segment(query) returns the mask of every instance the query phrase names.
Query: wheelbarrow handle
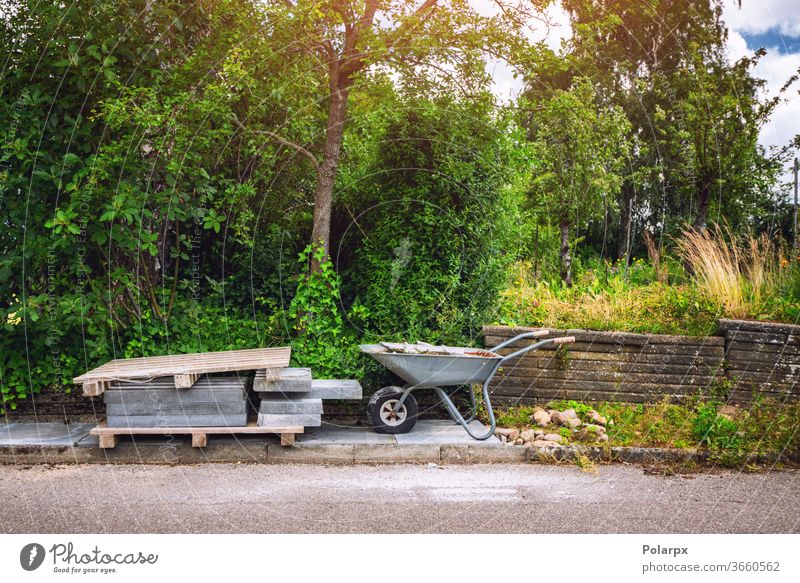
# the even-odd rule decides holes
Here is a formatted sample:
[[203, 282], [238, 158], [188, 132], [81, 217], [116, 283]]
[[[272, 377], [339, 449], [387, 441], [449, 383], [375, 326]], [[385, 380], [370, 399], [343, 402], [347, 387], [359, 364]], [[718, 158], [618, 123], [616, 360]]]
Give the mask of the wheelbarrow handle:
[[537, 338], [549, 335], [551, 330], [545, 329], [535, 331], [523, 333], [516, 336], [497, 345], [490, 350], [496, 351], [514, 343], [519, 340], [531, 338]]
[[[542, 340], [520, 349], [504, 357], [502, 357], [498, 364], [498, 367], [504, 363], [515, 358], [519, 357], [532, 350], [534, 350], [550, 344], [557, 345], [569, 344], [575, 342], [575, 336], [570, 336], [568, 337], [564, 337]], [[495, 350], [499, 347], [496, 347], [492, 350]]]

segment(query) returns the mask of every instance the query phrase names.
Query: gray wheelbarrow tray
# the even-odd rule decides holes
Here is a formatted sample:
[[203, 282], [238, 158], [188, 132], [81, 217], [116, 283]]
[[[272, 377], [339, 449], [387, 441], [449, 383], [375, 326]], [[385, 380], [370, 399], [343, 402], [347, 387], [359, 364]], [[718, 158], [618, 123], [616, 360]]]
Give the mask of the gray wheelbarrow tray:
[[[494, 434], [496, 423], [488, 391], [489, 383], [503, 364], [528, 352], [550, 344], [565, 344], [575, 342], [574, 337], [567, 337], [547, 339], [531, 344], [504, 356], [494, 353], [499, 350], [524, 339], [539, 338], [549, 334], [549, 330], [539, 330], [518, 335], [490, 349], [448, 347], [450, 354], [436, 354], [392, 352], [380, 344], [370, 344], [360, 345], [360, 350], [369, 355], [406, 382], [399, 400], [395, 406], [395, 411], [399, 410], [410, 393], [419, 389], [433, 389], [444, 404], [453, 420], [460, 424], [471, 437], [477, 440], [486, 440]], [[469, 390], [471, 412], [468, 418], [463, 417], [442, 387], [447, 386], [459, 386], [482, 383], [483, 402], [490, 420], [490, 427], [486, 433], [477, 436], [468, 425], [477, 416], [477, 408], [473, 391]]]

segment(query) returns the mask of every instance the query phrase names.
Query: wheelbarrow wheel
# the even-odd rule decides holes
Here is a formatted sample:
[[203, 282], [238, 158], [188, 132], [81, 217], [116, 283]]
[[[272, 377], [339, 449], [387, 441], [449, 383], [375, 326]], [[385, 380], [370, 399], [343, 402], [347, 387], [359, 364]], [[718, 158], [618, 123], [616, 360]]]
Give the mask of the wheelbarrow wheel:
[[377, 433], [388, 434], [401, 434], [409, 432], [417, 422], [418, 406], [415, 398], [410, 393], [398, 410], [394, 411], [395, 407], [402, 395], [402, 388], [394, 386], [388, 386], [379, 390], [370, 398], [367, 410], [368, 420]]

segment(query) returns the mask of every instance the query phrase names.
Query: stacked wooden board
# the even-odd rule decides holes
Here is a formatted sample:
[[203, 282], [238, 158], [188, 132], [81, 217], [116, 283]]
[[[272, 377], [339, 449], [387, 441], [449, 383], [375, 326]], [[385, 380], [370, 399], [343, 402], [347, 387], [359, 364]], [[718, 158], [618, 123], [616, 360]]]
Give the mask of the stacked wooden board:
[[247, 399], [248, 381], [247, 377], [229, 376], [212, 377], [204, 375], [189, 389], [176, 389], [174, 377], [161, 377], [148, 381], [113, 381], [105, 391], [104, 398], [107, 416], [106, 427], [231, 427], [244, 426], [247, 422]]
[[[652, 402], [667, 399], [678, 401], [688, 396], [716, 394], [723, 379], [724, 338], [676, 336], [578, 330], [552, 330], [550, 336], [576, 336], [576, 342], [561, 350], [551, 346], [527, 354], [504, 365], [493, 380], [490, 389], [494, 401], [501, 404], [533, 404], [555, 399], [595, 400], [614, 400], [632, 402]], [[484, 327], [485, 345], [488, 349], [523, 332], [540, 329], [494, 326]], [[501, 354], [506, 355], [534, 340], [500, 350]]]
[[788, 400], [800, 399], [800, 326], [788, 324], [721, 319], [718, 323], [720, 331], [724, 334], [726, 345], [726, 373], [730, 381], [731, 389], [730, 397], [732, 401], [748, 401], [757, 396]]
[[108, 408], [108, 419], [90, 432], [99, 436], [101, 448], [114, 448], [120, 435], [169, 434], [191, 434], [194, 447], [205, 447], [208, 434], [232, 433], [273, 433], [281, 435], [281, 443], [287, 445], [294, 442], [294, 434], [304, 432], [303, 426], [259, 425], [247, 422], [246, 381], [239, 375], [215, 377], [208, 374], [259, 370], [271, 377], [276, 377], [288, 366], [291, 354], [290, 347], [270, 348], [113, 360], [74, 379], [76, 383], [82, 384], [85, 396], [97, 396], [106, 392], [105, 402]]
[[267, 348], [148, 357], [112, 360], [88, 372], [73, 379], [74, 383], [83, 385], [83, 396], [98, 396], [104, 392], [113, 381], [150, 380], [160, 377], [174, 377], [174, 387], [179, 389], [192, 387], [203, 374], [244, 371], [263, 369], [279, 369], [288, 367], [291, 351], [288, 347]]
[[279, 425], [301, 425], [305, 427], [321, 426], [321, 416], [323, 412], [323, 400], [330, 399], [339, 400], [362, 399], [362, 389], [358, 381], [352, 379], [336, 380], [325, 380], [313, 379], [309, 368], [286, 368], [279, 371], [257, 370], [252, 389], [260, 396], [260, 401], [257, 424], [265, 427]]

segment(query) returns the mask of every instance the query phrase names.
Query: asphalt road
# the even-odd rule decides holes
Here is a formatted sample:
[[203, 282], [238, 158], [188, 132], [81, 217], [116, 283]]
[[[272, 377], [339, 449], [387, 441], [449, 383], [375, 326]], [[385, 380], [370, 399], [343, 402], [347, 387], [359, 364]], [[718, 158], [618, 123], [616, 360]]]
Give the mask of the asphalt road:
[[647, 474], [639, 467], [616, 465], [600, 467], [596, 474], [582, 472], [573, 466], [527, 465], [412, 466], [313, 466], [226, 464], [207, 464], [195, 466], [95, 465], [49, 467], [0, 466], [0, 533], [183, 533], [370, 533], [374, 532], [401, 533], [516, 533], [536, 532], [559, 533], [779, 533], [800, 532], [800, 471], [747, 474], [727, 471], [668, 477]]

